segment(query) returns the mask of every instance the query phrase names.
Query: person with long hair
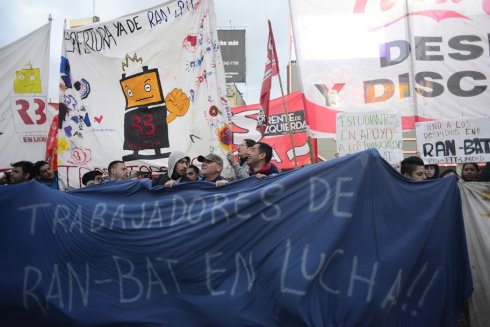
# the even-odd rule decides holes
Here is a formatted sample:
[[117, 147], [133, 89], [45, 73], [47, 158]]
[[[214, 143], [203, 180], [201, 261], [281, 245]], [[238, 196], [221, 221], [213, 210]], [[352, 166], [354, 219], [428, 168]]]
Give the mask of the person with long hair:
[[461, 177], [463, 181], [470, 182], [475, 181], [478, 176], [479, 168], [477, 163], [470, 162], [468, 163], [464, 163], [462, 167]]
[[426, 165], [425, 166], [425, 173], [428, 181], [429, 180], [438, 179], [440, 170], [438, 165], [436, 164], [428, 164]]

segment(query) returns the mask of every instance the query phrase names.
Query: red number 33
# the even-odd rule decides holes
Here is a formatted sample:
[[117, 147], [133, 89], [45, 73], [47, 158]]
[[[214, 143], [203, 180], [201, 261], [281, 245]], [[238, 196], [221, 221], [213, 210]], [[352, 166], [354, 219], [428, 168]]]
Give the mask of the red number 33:
[[139, 131], [139, 135], [142, 136], [150, 136], [154, 135], [156, 130], [155, 126], [153, 122], [153, 115], [151, 114], [143, 114], [141, 119], [141, 117], [137, 115], [133, 115], [131, 118], [134, 127]]

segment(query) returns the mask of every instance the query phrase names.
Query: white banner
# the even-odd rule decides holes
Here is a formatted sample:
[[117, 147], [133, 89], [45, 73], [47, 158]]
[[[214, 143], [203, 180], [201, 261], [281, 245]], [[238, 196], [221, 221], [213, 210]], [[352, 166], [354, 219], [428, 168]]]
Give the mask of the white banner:
[[490, 117], [484, 117], [477, 119], [462, 119], [450, 121], [437, 121], [420, 123], [416, 123], [417, 149], [426, 163], [450, 163], [481, 162], [490, 161]]
[[[436, 119], [453, 119], [488, 116], [490, 65], [489, 40], [490, 8], [485, 0], [459, 1], [349, 0], [342, 1], [306, 0], [289, 0], [293, 24], [296, 53], [304, 92], [308, 100], [332, 110], [351, 112], [374, 110], [395, 110], [403, 116], [403, 129], [413, 129], [415, 122]], [[312, 130], [313, 136], [324, 137], [321, 130]]]
[[64, 55], [62, 59], [61, 78], [63, 103], [60, 107], [60, 119], [63, 124], [58, 136], [59, 170], [61, 176], [73, 187], [79, 187], [81, 176], [91, 168], [106, 168], [111, 161], [123, 159], [132, 170], [151, 171], [167, 165], [167, 158], [172, 151], [181, 150], [192, 158], [213, 152], [225, 159], [225, 153], [230, 150], [232, 141], [230, 125], [231, 113], [227, 104], [224, 72], [217, 35], [213, 1], [171, 1], [155, 7], [107, 22], [64, 30]]
[[403, 159], [403, 139], [400, 113], [386, 112], [377, 111], [379, 112], [355, 113], [348, 113], [346, 112], [337, 114], [336, 135], [337, 153], [341, 156], [371, 148], [376, 148], [383, 158], [391, 164], [399, 164]]
[[459, 183], [462, 196], [463, 213], [467, 240], [469, 257], [471, 266], [474, 290], [469, 302], [471, 327], [480, 327], [487, 326], [490, 319], [490, 247], [490, 183], [476, 182]]
[[0, 159], [0, 169], [9, 169], [11, 163], [23, 160], [32, 161], [44, 160], [47, 135], [53, 116], [49, 110], [47, 98], [49, 87], [48, 83], [49, 75], [49, 57], [51, 22], [10, 44], [0, 48], [0, 148], [2, 152]]

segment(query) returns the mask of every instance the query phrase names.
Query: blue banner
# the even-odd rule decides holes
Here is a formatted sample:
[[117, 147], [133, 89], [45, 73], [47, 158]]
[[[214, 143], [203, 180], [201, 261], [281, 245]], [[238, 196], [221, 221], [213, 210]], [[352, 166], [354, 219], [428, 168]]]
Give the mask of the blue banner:
[[465, 301], [472, 289], [459, 192], [454, 178], [422, 182], [409, 181], [400, 175], [372, 149], [331, 161], [309, 166], [261, 180], [251, 177], [217, 189], [213, 183], [197, 182], [178, 185], [171, 189], [152, 188], [147, 181], [112, 182], [69, 192], [58, 192], [36, 182], [0, 187], [1, 224], [0, 233], [0, 325], [60, 325], [275, 326], [454, 326]]

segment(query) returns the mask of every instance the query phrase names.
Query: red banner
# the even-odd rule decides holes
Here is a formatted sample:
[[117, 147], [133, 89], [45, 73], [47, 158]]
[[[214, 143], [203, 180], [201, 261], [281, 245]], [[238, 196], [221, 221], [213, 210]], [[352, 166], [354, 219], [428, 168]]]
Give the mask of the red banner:
[[273, 149], [273, 157], [271, 162], [281, 169], [290, 169], [295, 168], [292, 146], [289, 134], [291, 128], [298, 167], [305, 165], [310, 163], [310, 151], [307, 140], [306, 127], [304, 111], [304, 98], [301, 92], [296, 92], [284, 97], [287, 104], [289, 123], [288, 123], [281, 98], [274, 99], [270, 101], [268, 122], [265, 128], [265, 133], [263, 137], [256, 129], [259, 114], [260, 104], [255, 104], [231, 108], [233, 116], [232, 119], [233, 124], [232, 128], [233, 132], [233, 152], [237, 149], [238, 144], [244, 139], [251, 139], [269, 144]]

